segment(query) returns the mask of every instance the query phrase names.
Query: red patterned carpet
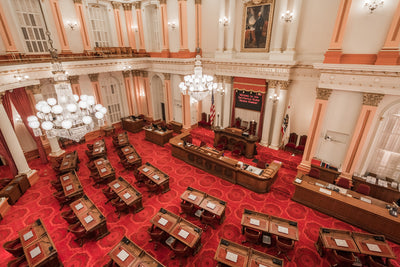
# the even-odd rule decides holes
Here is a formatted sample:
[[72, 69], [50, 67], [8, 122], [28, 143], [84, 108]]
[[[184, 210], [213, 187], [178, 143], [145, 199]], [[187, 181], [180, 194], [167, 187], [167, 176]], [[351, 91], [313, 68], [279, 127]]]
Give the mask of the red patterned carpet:
[[[111, 234], [96, 242], [92, 241], [86, 242], [81, 248], [75, 243], [73, 234], [67, 232], [68, 224], [60, 217], [59, 204], [51, 194], [55, 191], [48, 182], [56, 177], [50, 166], [41, 164], [39, 159], [29, 163], [32, 168], [38, 170], [41, 178], [38, 183], [28, 190], [10, 210], [0, 224], [0, 236], [3, 243], [16, 237], [18, 230], [31, 223], [39, 217], [43, 220], [54, 242], [64, 266], [101, 266], [108, 262], [109, 258], [107, 254], [114, 245], [125, 235], [149, 252], [162, 263], [166, 266], [178, 266], [178, 260], [171, 260], [169, 256], [173, 253], [165, 246], [160, 246], [158, 250], [154, 252], [154, 244], [148, 242], [149, 238], [146, 230], [150, 226], [149, 219], [162, 207], [179, 214], [180, 210], [180, 194], [189, 186], [202, 190], [227, 202], [227, 218], [224, 223], [215, 229], [208, 229], [202, 236], [203, 247], [196, 256], [188, 258], [185, 262], [185, 266], [217, 266], [213, 259], [220, 237], [240, 243], [245, 238], [241, 234], [241, 217], [244, 208], [271, 214], [297, 221], [300, 229], [300, 239], [296, 246], [295, 251], [289, 254], [292, 258], [291, 262], [285, 261], [285, 266], [329, 266], [327, 261], [319, 257], [314, 246], [320, 227], [327, 227], [360, 231], [355, 227], [315, 211], [290, 200], [294, 190], [292, 183], [296, 173], [291, 164], [284, 164], [284, 168], [279, 171], [279, 176], [270, 193], [264, 194], [258, 194], [237, 185], [232, 184], [189, 165], [171, 156], [169, 143], [163, 148], [144, 140], [144, 132], [134, 134], [129, 133], [130, 141], [134, 146], [141, 156], [144, 162], [148, 161], [169, 175], [171, 191], [161, 195], [150, 197], [143, 186], [137, 189], [143, 193], [143, 200], [144, 210], [136, 214], [123, 214], [119, 220], [111, 204], [104, 204], [106, 199], [99, 188], [94, 188], [89, 177], [89, 171], [85, 164], [88, 160], [84, 152], [86, 145], [69, 146], [68, 151], [77, 150], [81, 161], [78, 174], [85, 192], [101, 210], [107, 219], [107, 225]], [[113, 148], [110, 136], [106, 141], [110, 161], [116, 170], [118, 176], [122, 176], [129, 181], [134, 181], [133, 173], [124, 171]], [[14, 258], [3, 249], [0, 249], [0, 266], [5, 266], [7, 262]], [[277, 250], [260, 246], [252, 246], [258, 250], [275, 255]], [[390, 243], [396, 255], [400, 255], [400, 246]], [[271, 157], [260, 150], [258, 156], [267, 158]], [[200, 226], [200, 222], [194, 218], [189, 218], [190, 221]], [[400, 258], [393, 264], [400, 267]], [[291, 159], [289, 154], [284, 156]]]

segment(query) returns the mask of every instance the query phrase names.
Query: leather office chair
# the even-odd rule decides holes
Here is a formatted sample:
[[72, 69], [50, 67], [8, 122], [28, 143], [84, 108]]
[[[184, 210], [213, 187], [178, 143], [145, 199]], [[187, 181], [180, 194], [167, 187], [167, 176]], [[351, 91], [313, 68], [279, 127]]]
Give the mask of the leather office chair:
[[83, 243], [83, 241], [86, 235], [86, 231], [85, 229], [80, 222], [77, 222], [77, 223], [70, 225], [69, 224], [68, 231], [74, 234], [76, 238], [74, 241], [77, 242], [79, 242], [79, 246], [82, 247]]
[[370, 267], [393, 267], [393, 265], [390, 261], [390, 259], [386, 259], [386, 262], [382, 257], [374, 256], [368, 256], [367, 259], [367, 265]]
[[74, 224], [78, 222], [79, 220], [76, 216], [72, 209], [70, 209], [61, 213], [62, 218], [68, 222], [68, 224]]
[[234, 156], [238, 157], [242, 155], [243, 153], [244, 155], [245, 147], [246, 146], [244, 142], [240, 141], [241, 142], [236, 143], [233, 149], [232, 154]]
[[64, 206], [64, 205], [68, 204], [71, 200], [71, 199], [66, 197], [62, 191], [58, 192], [53, 193], [53, 196], [56, 198], [60, 205], [60, 211]]
[[206, 142], [202, 141], [200, 143], [200, 147], [202, 147], [206, 145]]
[[135, 184], [139, 184], [138, 185], [140, 188], [145, 182], [147, 178], [141, 173], [136, 169], [134, 172], [134, 176], [136, 180]]
[[287, 151], [287, 150], [290, 151], [294, 151], [296, 147], [298, 136], [297, 134], [293, 132], [294, 133], [290, 133], [289, 139], [287, 144], [285, 145], [284, 150]]
[[90, 161], [91, 160], [93, 159], [93, 151], [85, 150], [85, 153]]
[[4, 187], [10, 183], [12, 179], [7, 178], [5, 179], [0, 179], [0, 189], [4, 188]]
[[126, 205], [119, 197], [112, 200], [111, 201], [112, 205], [116, 208], [115, 214], [116, 213], [118, 214], [118, 218], [120, 218], [121, 212], [129, 211], [129, 207], [130, 206]]
[[106, 203], [104, 204], [106, 204], [117, 197], [119, 196], [109, 187], [106, 188], [103, 188], [102, 191], [103, 193], [106, 197], [108, 199]]
[[340, 177], [336, 179], [336, 185], [343, 188], [347, 189], [351, 189], [352, 185], [352, 182], [350, 180], [345, 178]]
[[262, 160], [258, 160], [258, 161], [256, 166], [261, 169], [265, 169], [266, 167], [267, 162], [266, 164], [266, 162]]
[[246, 227], [245, 226], [245, 230], [244, 234], [246, 239], [243, 241], [241, 242], [244, 243], [248, 242], [250, 243], [257, 244], [259, 243], [261, 239], [262, 233], [261, 231], [256, 230]]
[[279, 254], [284, 254], [288, 260], [288, 261], [292, 261], [291, 260], [287, 253], [292, 250], [293, 250], [295, 243], [295, 241], [294, 240], [278, 236], [275, 236], [276, 244], [277, 250], [278, 248], [278, 252], [277, 256], [281, 255]]
[[22, 244], [19, 238], [16, 238], [16, 239], [9, 241], [8, 241], [3, 244], [3, 248], [8, 252], [12, 254], [14, 257], [18, 257], [24, 254], [24, 253], [23, 249]]
[[206, 231], [208, 226], [213, 227], [211, 228], [215, 229], [214, 222], [215, 224], [216, 215], [206, 210], [202, 213], [201, 217], [201, 221], [204, 225], [205, 224], [204, 232]]
[[63, 188], [61, 182], [58, 180], [54, 180], [56, 181], [52, 181], [50, 182], [53, 187], [54, 188], [58, 191], [63, 191]]
[[183, 266], [182, 260], [190, 255], [192, 251], [189, 247], [180, 241], [179, 240], [175, 240], [171, 245], [171, 248], [174, 253], [171, 257], [171, 259], [178, 258], [179, 258], [179, 266]]
[[356, 192], [357, 192], [364, 195], [369, 196], [370, 192], [370, 186], [369, 186], [365, 184], [359, 184], [356, 190]]
[[7, 263], [7, 267], [24, 267], [29, 266], [27, 261], [25, 255], [23, 255], [19, 257], [10, 261]]
[[346, 267], [351, 267], [356, 260], [356, 259], [353, 253], [349, 252], [333, 250], [328, 254], [328, 260], [331, 265], [331, 266]]
[[298, 153], [303, 154], [307, 140], [307, 135], [303, 135], [300, 137], [299, 144], [296, 146], [295, 151]]
[[87, 148], [90, 150], [93, 150], [94, 145], [92, 144], [87, 144]]
[[309, 173], [308, 175], [311, 177], [318, 179], [320, 178], [320, 171], [318, 169], [312, 168]]
[[194, 214], [194, 204], [186, 201], [182, 201], [180, 204], [182, 211], [180, 214], [183, 214], [193, 216]]
[[167, 238], [168, 234], [166, 232], [159, 228], [153, 225], [152, 226], [147, 229], [149, 230], [147, 230], [151, 238], [149, 241], [149, 242], [153, 242], [154, 240], [154, 250], [157, 250], [158, 246], [158, 243], [160, 243], [164, 242]]
[[149, 191], [146, 191], [150, 193], [149, 197], [150, 197], [155, 194], [157, 194], [160, 188], [159, 186], [152, 181], [151, 180], [147, 180], [146, 179], [145, 184], [148, 190]]

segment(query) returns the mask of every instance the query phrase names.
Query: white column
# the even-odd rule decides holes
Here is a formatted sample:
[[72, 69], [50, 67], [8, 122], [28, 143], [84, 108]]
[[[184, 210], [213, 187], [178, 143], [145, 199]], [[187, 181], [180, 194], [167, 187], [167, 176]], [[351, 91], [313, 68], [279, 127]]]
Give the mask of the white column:
[[225, 128], [230, 126], [230, 121], [232, 106], [232, 88], [231, 77], [224, 77], [223, 81], [224, 81], [223, 85], [225, 89], [225, 93], [223, 97], [223, 109], [221, 119], [221, 128]]
[[286, 89], [282, 89], [281, 85], [280, 87], [279, 94], [279, 100], [278, 100], [274, 123], [273, 127], [272, 138], [270, 148], [277, 150], [279, 149], [281, 138], [281, 128], [284, 114], [286, 106], [286, 101], [287, 91]]
[[60, 156], [61, 154], [65, 153], [65, 151], [61, 149], [58, 142], [57, 137], [48, 137], [48, 139], [51, 149], [51, 154], [50, 152], [49, 156], [56, 157]]
[[[219, 93], [215, 93], [214, 96], [216, 110], [216, 114], [215, 119], [214, 126], [218, 126], [221, 127], [221, 115], [223, 111], [224, 101], [223, 103], [223, 98], [224, 96]], [[216, 83], [217, 81], [219, 85], [221, 82], [223, 87], [223, 78], [222, 76], [218, 76], [217, 78], [216, 76]]]
[[[218, 44], [217, 51], [219, 52], [223, 52], [224, 46], [224, 25], [223, 23], [219, 23], [218, 26]], [[223, 19], [225, 15], [225, 1], [220, 1], [220, 6], [219, 19]]]
[[234, 43], [235, 23], [234, 23], [236, 20], [235, 16], [235, 12], [236, 0], [229, 0], [229, 8], [228, 12], [229, 12], [228, 18], [229, 20], [229, 24], [227, 28], [227, 32], [226, 49], [228, 53], [231, 53], [233, 50]]
[[279, 2], [279, 8], [276, 9], [280, 11], [278, 13], [274, 15], [275, 19], [274, 24], [274, 31], [272, 32], [275, 32], [273, 36], [271, 48], [271, 53], [281, 53], [283, 36], [284, 28], [284, 22], [280, 18], [282, 13], [286, 12], [288, 0], [282, 0], [275, 3], [278, 4]]
[[274, 103], [273, 101], [273, 97], [275, 93], [277, 81], [268, 81], [268, 90], [266, 98], [266, 102], [265, 107], [263, 124], [262, 137], [260, 144], [260, 145], [264, 146], [268, 146], [270, 137], [271, 128], [272, 112]]
[[292, 12], [294, 13], [294, 17], [292, 23], [291, 21], [290, 27], [287, 44], [287, 47], [284, 53], [289, 53], [294, 54], [296, 42], [297, 34], [298, 30], [300, 13], [302, 4], [302, 0], [298, 0], [294, 1], [294, 6]]
[[0, 105], [0, 128], [9, 149], [13, 159], [15, 163], [19, 173], [28, 174], [32, 171], [29, 167], [27, 162], [23, 151], [9, 119], [2, 103]]

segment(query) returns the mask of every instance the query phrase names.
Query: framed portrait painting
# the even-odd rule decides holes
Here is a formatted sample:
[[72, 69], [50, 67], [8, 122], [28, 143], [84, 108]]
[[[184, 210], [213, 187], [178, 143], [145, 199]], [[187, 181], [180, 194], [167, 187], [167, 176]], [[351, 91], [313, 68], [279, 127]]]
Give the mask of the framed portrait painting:
[[274, 9], [274, 4], [275, 0], [253, 0], [244, 5], [242, 37], [242, 51], [257, 52], [269, 52], [270, 43]]

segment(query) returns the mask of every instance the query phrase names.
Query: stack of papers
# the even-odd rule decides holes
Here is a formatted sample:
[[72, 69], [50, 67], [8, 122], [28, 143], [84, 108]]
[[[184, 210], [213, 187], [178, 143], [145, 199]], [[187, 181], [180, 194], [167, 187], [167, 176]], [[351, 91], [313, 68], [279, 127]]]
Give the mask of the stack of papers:
[[83, 209], [83, 207], [82, 203], [78, 203], [80, 204], [75, 205], [76, 210], [80, 210], [82, 207]]
[[125, 199], [129, 199], [131, 196], [128, 192], [123, 195]]
[[378, 181], [378, 185], [385, 187], [388, 187], [388, 185], [387, 181], [381, 180], [379, 179]]
[[290, 233], [289, 232], [287, 227], [279, 226], [278, 227], [278, 232], [286, 234]]
[[119, 183], [116, 183], [112, 186], [116, 189], [120, 187], [120, 184]]
[[376, 182], [376, 178], [371, 176], [367, 176], [366, 182], [373, 184], [377, 183]]
[[194, 201], [197, 197], [197, 196], [190, 194], [189, 194], [188, 198]]
[[101, 171], [103, 173], [107, 171], [107, 169], [106, 168], [102, 168]]
[[153, 177], [154, 179], [159, 180], [160, 177], [158, 175], [154, 175]]
[[184, 230], [182, 228], [178, 234], [180, 236], [184, 238], [185, 240], [188, 236], [189, 234], [190, 233]]
[[27, 232], [27, 233], [23, 235], [24, 240], [26, 241], [30, 239], [30, 238], [34, 236], [33, 235], [32, 231], [31, 231]]
[[158, 221], [158, 223], [164, 226], [168, 223], [168, 220], [165, 219], [161, 217]]
[[145, 168], [142, 169], [143, 172], [148, 172], [149, 170], [149, 169], [145, 167]]
[[370, 251], [377, 252], [382, 252], [378, 245], [374, 244], [371, 244], [367, 243], [366, 245]]
[[324, 188], [320, 188], [319, 191], [328, 195], [331, 195], [331, 191], [328, 190]]
[[128, 152], [129, 150], [129, 148], [125, 148], [125, 152]]
[[371, 202], [372, 204], [371, 199], [363, 197], [360, 197], [360, 201], [361, 200], [367, 203], [371, 204]]
[[257, 219], [255, 219], [251, 218], [250, 220], [250, 224], [258, 226], [260, 225], [260, 221]]
[[84, 218], [84, 219], [86, 223], [91, 223], [89, 222], [93, 221], [93, 217], [90, 215], [88, 215], [88, 216]]
[[66, 162], [62, 165], [66, 166], [70, 163], [68, 162]]
[[129, 255], [126, 251], [122, 249], [117, 255], [117, 256], [120, 260], [124, 262], [127, 258]]
[[73, 189], [73, 186], [71, 185], [69, 185], [65, 187], [66, 191], [68, 191]]
[[346, 240], [338, 239], [334, 239], [337, 246], [342, 247], [348, 247], [347, 241]]
[[66, 177], [63, 177], [64, 182], [65, 181], [69, 179], [69, 176], [64, 176]]
[[226, 259], [236, 263], [238, 258], [238, 255], [228, 251], [226, 255]]
[[97, 148], [93, 151], [98, 152], [100, 150]]
[[102, 161], [98, 161], [97, 164], [98, 165], [102, 164]]
[[135, 157], [131, 155], [127, 158], [132, 159]]
[[41, 252], [40, 247], [38, 246], [36, 247], [30, 251], [30, 254], [32, 259], [39, 255]]
[[206, 206], [211, 209], [213, 209], [211, 210], [215, 209], [216, 205], [214, 203], [210, 202], [208, 202]]

